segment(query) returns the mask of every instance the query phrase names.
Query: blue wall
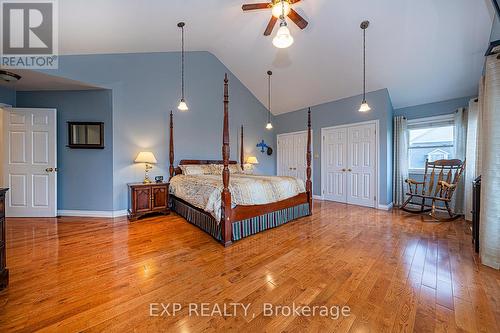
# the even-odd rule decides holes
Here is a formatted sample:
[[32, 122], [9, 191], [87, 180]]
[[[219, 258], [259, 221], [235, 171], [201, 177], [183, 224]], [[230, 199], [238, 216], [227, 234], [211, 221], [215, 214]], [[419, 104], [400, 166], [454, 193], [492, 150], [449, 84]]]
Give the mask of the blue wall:
[[92, 84], [112, 90], [113, 120], [113, 128], [118, 129], [113, 132], [113, 210], [122, 210], [127, 208], [127, 183], [140, 181], [143, 176], [143, 165], [134, 165], [133, 161], [139, 151], [146, 150], [151, 151], [156, 155], [158, 163], [150, 174], [168, 176], [168, 115], [170, 110], [174, 110], [175, 132], [175, 154], [176, 164], [182, 158], [201, 159], [221, 159], [221, 153], [223, 109], [223, 75], [228, 71], [230, 82], [230, 105], [231, 159], [238, 159], [238, 129], [242, 123], [245, 127], [245, 155], [256, 155], [260, 163], [255, 172], [266, 174], [275, 174], [275, 155], [269, 157], [257, 151], [256, 145], [262, 138], [267, 142], [274, 142], [274, 131], [264, 130], [267, 119], [267, 110], [251, 93], [218, 59], [208, 52], [187, 52], [186, 57], [186, 97], [190, 110], [184, 114], [176, 110], [180, 94], [180, 53], [167, 53], [92, 55], [61, 56], [59, 60], [59, 70], [46, 70], [46, 73]]
[[0, 103], [7, 104], [13, 106], [17, 105], [16, 104], [16, 91], [13, 89], [9, 89], [5, 87], [0, 86]]
[[[355, 96], [319, 105], [312, 107], [313, 147], [314, 162], [313, 169], [313, 189], [315, 195], [321, 195], [321, 128], [373, 120], [379, 120], [380, 164], [379, 177], [380, 185], [380, 189], [378, 201], [381, 205], [386, 205], [392, 202], [392, 117], [393, 108], [387, 88], [373, 92], [367, 93], [367, 100], [373, 111], [365, 113], [358, 112], [359, 106], [362, 100], [362, 95]], [[299, 131], [306, 129], [307, 110], [300, 110], [294, 112], [283, 114], [276, 117], [275, 128], [277, 134]]]
[[490, 37], [490, 42], [500, 40], [500, 20], [496, 14], [493, 22], [492, 29]]
[[403, 108], [397, 109], [394, 110], [394, 115], [399, 116], [404, 116], [408, 119], [413, 119], [429, 117], [443, 115], [452, 113], [458, 109], [464, 107], [468, 107], [469, 101], [472, 97], [463, 97], [461, 98], [453, 99], [440, 102], [426, 104]]
[[[57, 108], [57, 131], [58, 185], [58, 210], [86, 210], [113, 211], [113, 139], [112, 116], [112, 93], [108, 90], [94, 90], [92, 91], [59, 91], [17, 92], [17, 107]], [[104, 122], [105, 144], [105, 149], [101, 150], [87, 149], [71, 149], [67, 147], [68, 141], [67, 121], [93, 121]]]

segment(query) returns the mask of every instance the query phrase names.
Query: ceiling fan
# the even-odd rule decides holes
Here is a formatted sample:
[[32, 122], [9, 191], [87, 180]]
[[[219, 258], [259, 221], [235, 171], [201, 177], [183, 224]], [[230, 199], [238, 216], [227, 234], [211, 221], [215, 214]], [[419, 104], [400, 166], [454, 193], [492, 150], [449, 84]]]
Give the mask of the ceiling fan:
[[301, 29], [305, 29], [309, 23], [291, 7], [292, 5], [301, 1], [302, 0], [273, 0], [267, 3], [245, 4], [242, 6], [242, 10], [245, 11], [265, 9], [272, 9], [272, 16], [270, 20], [264, 33], [265, 36], [270, 36], [278, 20], [283, 14], [288, 17], [292, 21]]

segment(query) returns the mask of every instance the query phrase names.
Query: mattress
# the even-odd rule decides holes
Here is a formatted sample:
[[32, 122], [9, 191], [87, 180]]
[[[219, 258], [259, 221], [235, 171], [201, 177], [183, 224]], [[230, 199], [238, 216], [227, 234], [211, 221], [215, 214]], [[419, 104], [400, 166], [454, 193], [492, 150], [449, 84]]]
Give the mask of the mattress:
[[[291, 177], [267, 176], [262, 176], [243, 174], [231, 174], [229, 188], [231, 193], [232, 203], [233, 207], [240, 205], [260, 205], [272, 203], [284, 200], [298, 195], [298, 194], [306, 192], [304, 181], [300, 179]], [[221, 218], [221, 194], [223, 187], [221, 175], [176, 175], [170, 181], [170, 193], [176, 197], [181, 199], [196, 207], [210, 213], [219, 223]]]

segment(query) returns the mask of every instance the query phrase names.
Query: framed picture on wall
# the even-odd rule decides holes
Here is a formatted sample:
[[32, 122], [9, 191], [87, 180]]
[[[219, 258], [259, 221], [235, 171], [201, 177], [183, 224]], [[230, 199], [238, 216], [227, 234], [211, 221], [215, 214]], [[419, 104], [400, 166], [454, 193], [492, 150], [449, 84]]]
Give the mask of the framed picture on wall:
[[75, 149], [104, 149], [104, 123], [100, 122], [68, 122], [68, 147]]

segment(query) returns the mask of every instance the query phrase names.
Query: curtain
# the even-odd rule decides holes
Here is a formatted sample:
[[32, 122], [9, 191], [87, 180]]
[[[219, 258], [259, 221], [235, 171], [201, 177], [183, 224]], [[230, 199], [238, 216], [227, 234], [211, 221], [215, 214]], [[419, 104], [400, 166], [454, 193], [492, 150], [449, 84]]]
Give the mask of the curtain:
[[480, 255], [482, 263], [496, 269], [500, 269], [500, 166], [500, 56], [493, 55], [488, 57], [486, 62], [484, 86], [480, 99], [483, 99], [481, 106], [482, 119], [480, 136], [481, 138], [481, 170], [482, 174], [481, 193], [480, 232]]
[[465, 171], [465, 216], [466, 220], [471, 221], [472, 219], [472, 200], [473, 202], [472, 194], [473, 188], [472, 184], [474, 180], [480, 174], [477, 170], [478, 159], [479, 127], [480, 116], [479, 109], [479, 100], [476, 98], [470, 100], [468, 109], [467, 130], [466, 159], [467, 163]]
[[408, 177], [408, 132], [407, 119], [401, 115], [394, 118], [394, 125], [393, 129], [394, 133], [393, 142], [394, 147], [393, 152], [394, 169], [393, 173], [393, 202], [394, 206], [399, 207], [402, 205], [405, 199], [405, 181]]
[[[455, 151], [454, 158], [464, 161], [466, 157], [467, 129], [467, 110], [464, 108], [459, 108], [455, 113], [455, 128], [454, 135]], [[454, 204], [454, 214], [464, 214], [464, 202], [465, 184], [464, 175], [463, 175], [459, 182], [453, 198]]]

